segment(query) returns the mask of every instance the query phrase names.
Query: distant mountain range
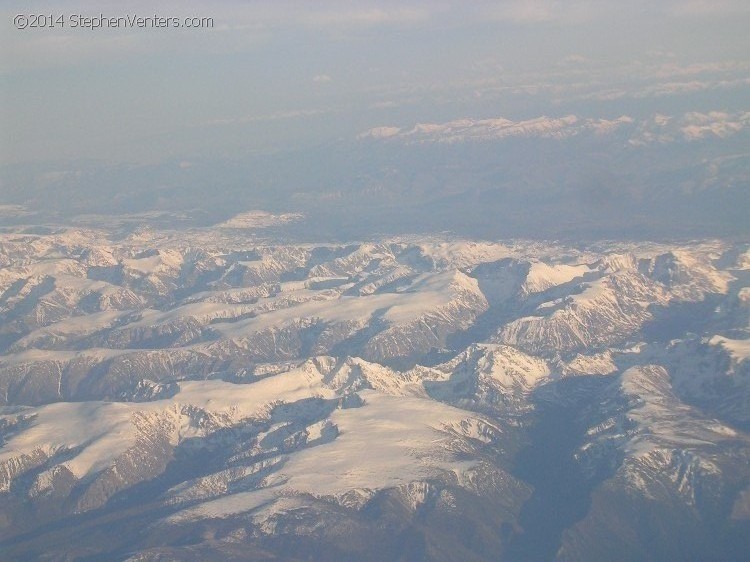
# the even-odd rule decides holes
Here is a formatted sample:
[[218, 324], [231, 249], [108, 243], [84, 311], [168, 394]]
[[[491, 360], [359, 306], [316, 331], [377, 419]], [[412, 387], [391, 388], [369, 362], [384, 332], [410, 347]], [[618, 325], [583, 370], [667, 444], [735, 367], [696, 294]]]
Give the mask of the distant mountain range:
[[397, 236], [451, 232], [463, 238], [563, 240], [573, 243], [596, 240], [747, 239], [750, 196], [750, 113], [743, 105], [710, 105], [708, 100], [692, 100], [666, 114], [658, 107], [635, 107], [625, 104], [583, 112], [579, 105], [555, 106], [555, 113], [511, 117], [496, 113], [443, 120], [383, 122], [378, 126], [311, 147], [289, 147], [270, 152], [248, 154], [240, 158], [210, 158], [116, 165], [93, 161], [23, 164], [0, 167], [0, 227], [47, 224], [110, 228], [147, 222], [157, 229], [206, 227], [275, 229], [284, 242], [376, 240]]

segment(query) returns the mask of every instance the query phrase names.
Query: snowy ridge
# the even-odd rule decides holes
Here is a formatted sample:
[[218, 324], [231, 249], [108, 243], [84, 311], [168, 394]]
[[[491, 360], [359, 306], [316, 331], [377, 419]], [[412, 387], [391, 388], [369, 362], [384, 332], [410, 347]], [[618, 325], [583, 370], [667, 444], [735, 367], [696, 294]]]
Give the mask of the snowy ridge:
[[582, 285], [583, 291], [566, 299], [548, 315], [523, 317], [508, 324], [498, 333], [498, 340], [531, 351], [553, 351], [569, 352], [587, 348], [594, 348], [617, 343], [637, 331], [650, 316], [648, 305], [668, 302], [668, 298], [660, 287], [651, 284], [637, 273], [618, 271], [610, 275]]
[[570, 114], [557, 117], [542, 116], [527, 120], [515, 121], [505, 118], [474, 119], [468, 118], [439, 123], [419, 123], [410, 128], [387, 126], [374, 127], [358, 135], [358, 139], [386, 142], [400, 141], [410, 143], [450, 143], [496, 141], [515, 137], [565, 139], [585, 135], [623, 135], [629, 145], [644, 146], [654, 143], [693, 142], [708, 138], [726, 138], [743, 132], [750, 124], [750, 112], [738, 112], [731, 114], [721, 111], [710, 111], [706, 113], [690, 112], [677, 116], [669, 116], [657, 114], [650, 118], [636, 119], [625, 114], [613, 119], [599, 118], [586, 118]]

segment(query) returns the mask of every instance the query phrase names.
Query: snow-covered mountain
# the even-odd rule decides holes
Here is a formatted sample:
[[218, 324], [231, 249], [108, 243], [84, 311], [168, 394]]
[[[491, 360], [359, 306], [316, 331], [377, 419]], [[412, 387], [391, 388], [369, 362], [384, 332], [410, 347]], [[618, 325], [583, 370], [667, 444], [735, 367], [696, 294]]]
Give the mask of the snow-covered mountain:
[[713, 240], [681, 244], [607, 243], [578, 247], [513, 240], [499, 243], [438, 237], [404, 237], [343, 244], [278, 244], [260, 239], [251, 227], [259, 221], [293, 222], [296, 217], [244, 216], [216, 227], [175, 232], [141, 229], [114, 239], [98, 229], [48, 228], [44, 235], [12, 228], [0, 234], [0, 549], [3, 559], [227, 560], [231, 559], [408, 560], [586, 560], [741, 559], [750, 547], [750, 259], [746, 245]]

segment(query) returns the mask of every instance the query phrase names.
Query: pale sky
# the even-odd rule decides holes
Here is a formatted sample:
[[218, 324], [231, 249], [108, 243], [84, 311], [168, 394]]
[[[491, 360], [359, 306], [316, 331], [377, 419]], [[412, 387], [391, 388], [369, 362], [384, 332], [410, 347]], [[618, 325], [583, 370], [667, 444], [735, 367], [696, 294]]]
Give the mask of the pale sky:
[[[750, 73], [750, 3], [743, 1], [511, 1], [493, 2], [323, 2], [181, 2], [165, 3], [73, 2], [4, 2], [0, 29], [1, 163], [91, 159], [112, 162], [149, 162], [178, 158], [241, 156], [245, 153], [324, 143], [332, 139], [351, 138], [372, 127], [502, 116], [517, 119], [562, 113], [573, 107], [615, 113], [614, 104], [597, 107], [613, 95], [625, 105], [652, 102], [666, 111], [680, 101], [669, 93], [722, 86], [722, 95], [741, 99], [747, 92]], [[18, 29], [12, 27], [15, 14], [51, 13], [68, 19], [71, 15], [213, 17], [214, 29]]]

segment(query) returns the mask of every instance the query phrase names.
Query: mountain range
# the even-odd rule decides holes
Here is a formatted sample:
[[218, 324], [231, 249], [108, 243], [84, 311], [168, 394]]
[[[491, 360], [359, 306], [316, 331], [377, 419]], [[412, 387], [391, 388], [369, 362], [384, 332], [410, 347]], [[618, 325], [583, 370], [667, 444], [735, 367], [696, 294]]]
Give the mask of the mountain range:
[[605, 560], [742, 560], [750, 548], [750, 251], [747, 243], [722, 240], [674, 242], [615, 241], [580, 244], [519, 240], [491, 241], [444, 235], [374, 237], [364, 241], [291, 244], [262, 234], [266, 228], [294, 223], [297, 216], [250, 213], [211, 227], [175, 230], [139, 227], [124, 231], [86, 226], [5, 227], [0, 235], [0, 552], [4, 560]]

